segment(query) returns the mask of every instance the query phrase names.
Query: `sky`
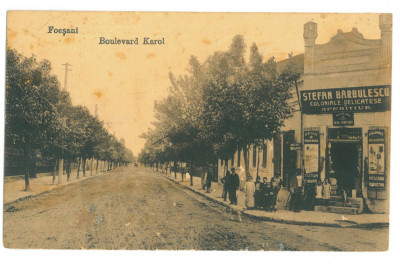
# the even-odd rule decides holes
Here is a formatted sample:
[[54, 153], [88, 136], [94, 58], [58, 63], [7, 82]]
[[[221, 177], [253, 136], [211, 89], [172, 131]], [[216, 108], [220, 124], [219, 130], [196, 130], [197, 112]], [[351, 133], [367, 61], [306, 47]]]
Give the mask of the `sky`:
[[[189, 59], [192, 54], [202, 62], [216, 51], [227, 50], [234, 36], [238, 34], [243, 35], [248, 49], [254, 41], [266, 60], [273, 55], [277, 61], [287, 58], [288, 53], [299, 54], [304, 52], [303, 25], [309, 21], [317, 22], [318, 28], [317, 44], [327, 43], [336, 33], [338, 29], [348, 32], [354, 27], [368, 39], [380, 39], [379, 14], [362, 14], [252, 13], [194, 13], [148, 12], [61, 12], [39, 11], [8, 11], [7, 16], [7, 47], [16, 49], [26, 56], [36, 55], [39, 60], [46, 59], [52, 63], [53, 73], [57, 75], [62, 86], [64, 86], [64, 63], [72, 64], [68, 73], [67, 89], [70, 93], [74, 105], [85, 105], [93, 115], [97, 104], [99, 119], [104, 121], [107, 129], [118, 138], [124, 138], [126, 145], [137, 156], [146, 141], [138, 137], [148, 130], [154, 120], [153, 104], [155, 100], [161, 100], [168, 94], [169, 82], [169, 71], [178, 76], [188, 74]], [[101, 36], [107, 39], [138, 39], [139, 45], [109, 45], [99, 44]], [[56, 28], [78, 28], [78, 34], [61, 34], [49, 33], [49, 26]], [[145, 37], [152, 39], [164, 39], [164, 45], [142, 45]]]

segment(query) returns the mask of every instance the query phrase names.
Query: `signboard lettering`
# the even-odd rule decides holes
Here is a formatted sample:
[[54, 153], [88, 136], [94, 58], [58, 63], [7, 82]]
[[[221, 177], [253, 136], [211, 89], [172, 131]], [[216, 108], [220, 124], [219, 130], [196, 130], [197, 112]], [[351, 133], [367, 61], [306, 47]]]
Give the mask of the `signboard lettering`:
[[372, 188], [385, 188], [385, 134], [383, 129], [377, 129], [375, 130], [369, 130], [368, 133], [368, 186]]
[[301, 97], [303, 113], [308, 114], [323, 114], [328, 113], [353, 112], [365, 112], [386, 111], [391, 109], [391, 85], [385, 85], [383, 86], [360, 87], [346, 88], [322, 89], [305, 91], [301, 91]]
[[304, 131], [304, 157], [305, 179], [305, 183], [314, 183], [317, 181], [319, 173], [319, 141], [320, 137], [319, 135], [319, 131]]
[[354, 125], [354, 113], [334, 113], [333, 116], [333, 125], [336, 126], [341, 126]]
[[299, 143], [294, 143], [290, 144], [290, 150], [293, 151], [297, 151], [301, 150], [301, 144]]
[[305, 181], [308, 185], [309, 184], [317, 183], [319, 175], [318, 173], [306, 173], [305, 176]]

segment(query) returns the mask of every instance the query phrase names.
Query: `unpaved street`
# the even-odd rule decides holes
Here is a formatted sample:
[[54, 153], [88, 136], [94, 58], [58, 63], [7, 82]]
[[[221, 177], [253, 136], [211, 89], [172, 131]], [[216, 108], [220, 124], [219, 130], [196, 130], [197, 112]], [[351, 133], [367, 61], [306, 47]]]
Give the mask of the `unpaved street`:
[[87, 180], [61, 188], [40, 196], [8, 205], [4, 209], [4, 246], [10, 248], [96, 249], [159, 249], [182, 250], [186, 249], [209, 250], [359, 250], [367, 251], [385, 250], [387, 246], [388, 227], [371, 230], [349, 228], [315, 227], [282, 224], [258, 221], [243, 217], [241, 222], [231, 221], [231, 211], [166, 179], [160, 174], [155, 173], [149, 169], [128, 167], [100, 175]]

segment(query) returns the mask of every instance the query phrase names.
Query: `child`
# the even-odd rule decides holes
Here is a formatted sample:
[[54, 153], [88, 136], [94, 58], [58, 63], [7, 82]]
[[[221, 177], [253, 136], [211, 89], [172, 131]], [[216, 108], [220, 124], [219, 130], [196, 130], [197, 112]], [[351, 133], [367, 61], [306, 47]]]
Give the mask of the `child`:
[[325, 178], [323, 186], [323, 199], [325, 204], [327, 204], [329, 199], [331, 198], [331, 186], [328, 178]]
[[245, 184], [244, 188], [246, 197], [245, 204], [248, 210], [254, 209], [255, 205], [254, 195], [255, 193], [255, 185], [253, 181], [251, 176], [249, 176], [248, 178], [247, 176], [247, 181]]

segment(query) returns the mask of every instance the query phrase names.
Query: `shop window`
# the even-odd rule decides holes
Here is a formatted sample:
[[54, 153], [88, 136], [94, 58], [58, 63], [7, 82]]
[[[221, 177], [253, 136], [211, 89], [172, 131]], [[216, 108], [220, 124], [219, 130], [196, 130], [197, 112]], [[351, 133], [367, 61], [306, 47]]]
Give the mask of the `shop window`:
[[267, 146], [268, 145], [264, 144], [263, 149], [263, 154], [262, 163], [262, 167], [265, 168], [267, 167]]
[[253, 146], [253, 155], [252, 153], [253, 167], [255, 168], [257, 165], [257, 147], [255, 146]]

